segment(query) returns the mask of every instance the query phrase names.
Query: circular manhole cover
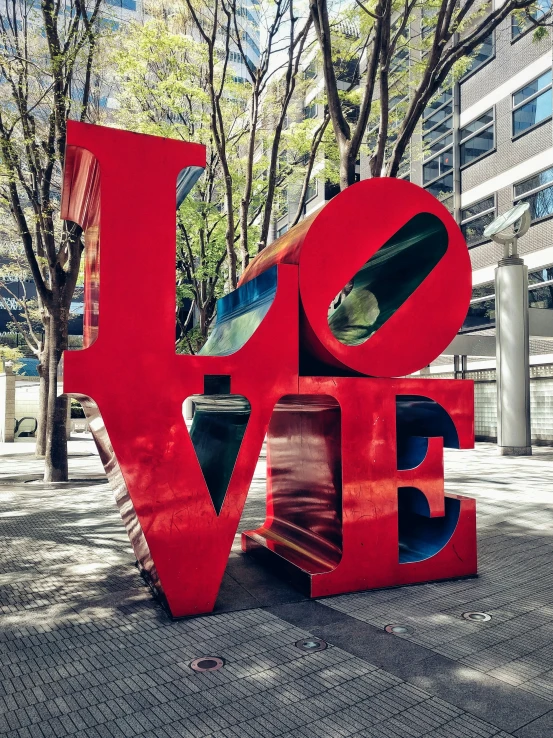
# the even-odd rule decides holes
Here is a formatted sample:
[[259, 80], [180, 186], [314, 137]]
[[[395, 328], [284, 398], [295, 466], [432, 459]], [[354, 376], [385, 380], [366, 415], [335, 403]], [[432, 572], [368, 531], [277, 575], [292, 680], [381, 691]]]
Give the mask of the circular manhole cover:
[[385, 626], [385, 632], [398, 635], [409, 635], [414, 633], [414, 628], [410, 626], [402, 624], [389, 624]]
[[462, 614], [462, 617], [467, 620], [473, 622], [487, 622], [491, 620], [492, 616], [487, 613], [479, 612], [467, 612]]
[[195, 671], [200, 672], [219, 671], [224, 665], [224, 660], [218, 657], [206, 656], [205, 657], [195, 658], [190, 664], [190, 668]]
[[296, 642], [295, 646], [300, 649], [309, 652], [321, 651], [327, 648], [327, 643], [321, 639], [317, 638], [305, 638], [307, 639], [302, 639]]

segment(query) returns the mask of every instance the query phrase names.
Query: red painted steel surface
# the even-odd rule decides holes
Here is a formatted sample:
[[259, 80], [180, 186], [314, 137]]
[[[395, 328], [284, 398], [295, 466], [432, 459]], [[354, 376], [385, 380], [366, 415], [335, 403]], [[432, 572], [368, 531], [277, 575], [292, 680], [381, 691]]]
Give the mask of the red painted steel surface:
[[[86, 244], [86, 350], [65, 352], [64, 389], [83, 403], [138, 560], [176, 617], [212, 610], [265, 434], [268, 438], [267, 520], [262, 528], [243, 534], [243, 548], [269, 556], [313, 596], [472, 574], [476, 572], [475, 512], [473, 499], [453, 498], [446, 505], [459, 511], [456, 525], [435, 537], [440, 549], [423, 556], [416, 548], [434, 540], [431, 526], [445, 520], [441, 437], [430, 438], [425, 459], [413, 469], [398, 471], [396, 448], [396, 398], [417, 395], [437, 402], [453, 420], [461, 449], [473, 445], [473, 399], [471, 382], [387, 378], [421, 369], [447, 345], [463, 322], [470, 297], [470, 262], [458, 228], [443, 207], [422, 189], [397, 180], [373, 180], [353, 186], [256, 258], [243, 278], [242, 285], [277, 264], [277, 292], [267, 313], [242, 349], [225, 356], [180, 356], [175, 354], [175, 197], [177, 174], [187, 167], [204, 167], [205, 151], [201, 146], [69, 121], [62, 214], [84, 225]], [[435, 214], [448, 230], [448, 249], [426, 278], [368, 341], [354, 347], [338, 342], [328, 327], [328, 306], [341, 288], [410, 218], [422, 212]], [[230, 376], [230, 393], [248, 398], [251, 412], [222, 507], [217, 515], [181, 411], [184, 398], [204, 392], [204, 378], [210, 375]], [[310, 353], [330, 374], [336, 369], [341, 376], [300, 376], [300, 351]], [[404, 548], [415, 560], [401, 563], [401, 532], [412, 518], [413, 532]], [[426, 495], [429, 517], [420, 516], [421, 502], [414, 488]]]
[[97, 160], [89, 151], [69, 144], [66, 151], [65, 174], [63, 184], [61, 218], [79, 223], [83, 227], [85, 234], [85, 249], [84, 260], [85, 282], [83, 335], [83, 347], [87, 347], [96, 339], [98, 331], [99, 303], [99, 234], [100, 212], [100, 180]]
[[[445, 207], [428, 192], [406, 181], [387, 178], [378, 178], [359, 182], [332, 199], [324, 208], [273, 243], [250, 264], [241, 280], [243, 284], [275, 263], [298, 264], [299, 270], [302, 348], [306, 349], [324, 364], [368, 375], [385, 377], [407, 375], [429, 364], [450, 344], [466, 317], [472, 290], [470, 258], [461, 231]], [[412, 217], [423, 212], [435, 215], [446, 225], [449, 241], [446, 254], [414, 293], [368, 341], [358, 346], [346, 346], [334, 337], [328, 325], [328, 309], [331, 302], [343, 287], [376, 251]]]
[[[473, 383], [448, 380], [301, 377], [300, 394], [305, 407], [280, 404], [269, 426], [267, 458], [268, 470], [267, 519], [261, 528], [243, 533], [243, 550], [254, 553], [273, 552], [277, 568], [288, 563], [287, 570], [309, 596], [316, 597], [373, 588], [470, 575], [476, 573], [475, 501], [462, 497], [459, 519], [453, 535], [444, 548], [431, 558], [411, 563], [398, 563], [398, 488], [415, 486], [425, 494], [430, 506], [430, 517], [442, 516], [444, 512], [443, 460], [441, 438], [431, 438], [427, 456], [419, 467], [398, 472], [396, 460], [396, 396], [419, 395], [435, 400], [445, 408], [455, 423], [461, 448], [473, 447]], [[340, 417], [329, 432], [328, 420], [308, 404], [310, 396], [338, 404], [335, 413]], [[341, 440], [341, 463], [335, 456]], [[336, 500], [341, 500], [340, 510], [335, 510]], [[341, 435], [335, 428], [341, 423]], [[321, 451], [327, 444], [327, 454]]]

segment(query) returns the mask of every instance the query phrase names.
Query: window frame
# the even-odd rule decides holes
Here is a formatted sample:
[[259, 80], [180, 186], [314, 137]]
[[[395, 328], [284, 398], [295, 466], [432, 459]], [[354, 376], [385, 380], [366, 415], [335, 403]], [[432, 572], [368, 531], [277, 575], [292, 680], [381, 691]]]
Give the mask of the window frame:
[[[469, 306], [481, 304], [485, 302], [493, 302], [495, 307], [496, 298], [495, 285], [492, 281], [478, 286], [472, 290]], [[530, 303], [530, 293], [540, 288], [553, 286], [553, 278], [542, 282], [529, 283], [527, 287], [528, 299]], [[461, 329], [460, 333], [477, 330], [481, 330], [485, 327], [492, 327], [496, 324], [494, 319], [489, 325], [475, 326], [467, 327], [465, 330]], [[528, 273], [529, 280], [532, 275], [539, 271], [548, 270], [552, 269], [553, 265], [548, 265]], [[480, 289], [490, 290], [489, 294], [473, 297], [475, 290]], [[538, 309], [545, 309], [543, 308], [535, 308]]]
[[[495, 313], [495, 285], [493, 281], [490, 281], [472, 288], [471, 297], [468, 311], [462, 326], [459, 332], [461, 334], [469, 333], [495, 327], [495, 316], [486, 321], [483, 317], [480, 322], [468, 326], [466, 322], [470, 315], [470, 310], [472, 306], [488, 302], [493, 302], [493, 308]], [[489, 294], [480, 295], [477, 297], [473, 297], [476, 290], [490, 290]]]
[[496, 58], [496, 42], [495, 29], [491, 31], [492, 47], [492, 52], [489, 57], [485, 59], [476, 66], [470, 69], [463, 75], [459, 81], [460, 84], [462, 84], [473, 76], [477, 71], [481, 70], [484, 66]]
[[426, 191], [442, 179], [451, 176], [452, 178], [452, 187], [451, 192], [447, 193], [446, 197], [441, 200], [435, 195], [431, 191], [430, 194], [434, 197], [446, 207], [445, 202], [447, 200], [455, 194], [455, 186], [454, 169], [448, 172], [437, 177], [423, 186]]
[[[387, 159], [387, 155], [389, 152], [389, 148], [394, 144], [397, 139], [397, 132], [399, 129], [401, 121], [399, 117], [395, 122], [393, 121], [389, 123], [389, 133], [385, 148], [385, 159]], [[379, 124], [375, 124], [371, 129], [367, 129], [366, 136], [366, 142], [369, 149], [374, 149], [378, 142]], [[389, 110], [389, 122], [391, 119], [393, 114], [398, 108], [401, 105], [408, 101], [408, 96], [405, 95], [396, 100]]]
[[[442, 125], [446, 121], [453, 117], [453, 101], [449, 100], [444, 103], [437, 108], [433, 109], [428, 116], [422, 118], [422, 131], [423, 135], [426, 135], [436, 128], [437, 126]], [[447, 107], [451, 107], [451, 111], [448, 113], [441, 119], [437, 121], [431, 126], [427, 129], [423, 128], [428, 120], [447, 108]]]
[[[451, 212], [452, 210], [446, 203], [450, 201], [454, 196], [455, 192], [455, 169], [453, 161], [451, 169], [444, 173], [442, 173], [425, 183], [424, 182], [424, 166], [441, 156], [451, 147], [453, 159], [454, 139], [448, 143], [445, 143], [440, 149], [427, 155], [425, 152], [423, 155], [422, 168], [423, 188], [427, 191], [438, 182], [443, 179], [450, 176], [452, 177], [452, 190], [441, 200], [431, 192], [431, 194]], [[422, 137], [423, 145], [426, 144], [425, 137], [429, 135], [439, 127], [444, 125], [444, 123], [449, 123], [450, 127], [433, 141], [428, 142], [431, 146], [435, 146], [441, 142], [445, 142], [446, 138], [453, 135], [454, 128], [453, 123], [453, 90], [451, 87], [451, 93], [447, 99], [439, 106], [429, 111], [426, 119], [430, 118], [444, 108], [451, 105], [451, 113], [427, 130], [422, 129]], [[426, 109], [422, 117], [422, 126], [424, 126]], [[441, 93], [446, 95], [448, 88]]]
[[[423, 160], [422, 169], [423, 183], [423, 187], [426, 188], [437, 180], [441, 179], [454, 171], [453, 153], [454, 145], [452, 142], [437, 153], [427, 159]], [[452, 161], [450, 169], [440, 173], [426, 182], [425, 179], [425, 167], [445, 154], [450, 148], [451, 152]]]
[[404, 161], [405, 153], [400, 162], [398, 169], [397, 178], [406, 180], [410, 181], [411, 177], [411, 152], [410, 145], [406, 153], [409, 156]]
[[[451, 94], [450, 98], [444, 101], [441, 105], [436, 108], [429, 110], [429, 114], [425, 117], [426, 108], [423, 113], [422, 118], [422, 124], [424, 125], [425, 119], [428, 119], [447, 106], [452, 105], [452, 112], [447, 116], [441, 120], [435, 123], [432, 127], [427, 130], [422, 129], [422, 137], [423, 145], [427, 143], [425, 137], [429, 135], [445, 122], [451, 121], [451, 127], [437, 138], [433, 141], [428, 141], [429, 145], [434, 146], [438, 143], [446, 138], [453, 133], [453, 95]], [[427, 163], [444, 152], [444, 150], [453, 145], [453, 141], [443, 145], [440, 149], [429, 154], [423, 153], [423, 164]], [[441, 94], [446, 94], [447, 90], [446, 91]]]
[[[497, 193], [494, 192], [493, 194], [472, 203], [468, 206], [460, 209], [459, 226], [462, 230], [462, 226], [470, 225], [470, 223], [490, 213], [497, 214]], [[472, 206], [473, 207], [479, 203], [491, 198], [493, 196], [493, 206], [482, 211], [476, 214], [463, 219], [462, 215], [463, 211]], [[467, 248], [470, 250], [492, 240], [483, 236], [480, 239], [470, 244], [467, 243]]]
[[[315, 177], [309, 181], [306, 191], [305, 201], [304, 206], [305, 206], [314, 199], [318, 196], [318, 179]], [[314, 188], [314, 193], [309, 196], [309, 189], [313, 186]]]
[[[553, 116], [553, 68], [549, 70], [551, 74], [551, 81], [544, 87], [526, 98], [519, 103], [515, 105], [514, 101], [515, 95], [527, 86], [536, 81], [546, 73], [544, 72], [526, 83], [520, 88], [511, 93], [511, 141], [517, 140], [531, 131], [551, 120]], [[546, 93], [551, 90], [552, 100], [552, 113], [533, 125], [518, 133], [514, 133], [514, 115], [516, 111]]]
[[[485, 115], [488, 111], [481, 114], [469, 122], [464, 126], [459, 128], [459, 166], [460, 170], [463, 170], [493, 153], [496, 152], [496, 108], [494, 104], [490, 110], [492, 114], [492, 118], [491, 122], [482, 125], [482, 127], [469, 134], [465, 138], [461, 138], [462, 130], [472, 123]], [[490, 128], [492, 128], [493, 132], [493, 144], [491, 149], [483, 153], [469, 162], [462, 164], [461, 161], [461, 147], [473, 138], [479, 135], [484, 131]]]
[[[510, 26], [510, 41], [511, 45], [515, 43], [520, 39], [526, 35], [527, 35], [530, 30], [534, 30], [538, 27], [531, 22], [529, 22], [524, 29], [521, 29], [519, 33], [515, 37], [513, 34], [513, 29], [515, 26], [515, 18], [514, 13], [511, 13], [510, 16], [511, 21]], [[531, 20], [537, 21], [541, 21], [542, 20], [551, 14], [551, 5], [550, 8], [544, 12], [540, 14], [536, 14], [536, 17]]]
[[[453, 161], [450, 171], [439, 174], [427, 182], [424, 182], [424, 167], [444, 154], [450, 147], [453, 155], [454, 139], [449, 142], [445, 144], [438, 150], [429, 154], [423, 154], [422, 170], [423, 186], [426, 189], [431, 186], [437, 181], [454, 172], [454, 166]], [[445, 122], [451, 121], [451, 127], [436, 139], [429, 144], [435, 146], [446, 139], [453, 134], [453, 108], [451, 114], [439, 121], [428, 130], [422, 132], [423, 145], [426, 143], [425, 138]], [[452, 103], [452, 97], [436, 109], [432, 110], [428, 118]]]
[[306, 65], [302, 72], [302, 76], [303, 80], [309, 80], [316, 79], [319, 75], [317, 67], [317, 62], [315, 58]]
[[[549, 170], [553, 170], [553, 165], [540, 170], [527, 177], [512, 184], [512, 200], [514, 205], [527, 200], [530, 197], [546, 189], [553, 189], [553, 179], [526, 192], [524, 194], [517, 197], [516, 194], [515, 187], [537, 175]], [[531, 225], [543, 222], [549, 219], [553, 218], [553, 210], [551, 213], [531, 220]]]
[[443, 107], [449, 103], [453, 101], [453, 93], [452, 88], [448, 88], [439, 94], [438, 98], [448, 94], [449, 92], [449, 97], [434, 108], [430, 108], [431, 102], [426, 106], [423, 112], [422, 117], [423, 121], [432, 116], [435, 112]]

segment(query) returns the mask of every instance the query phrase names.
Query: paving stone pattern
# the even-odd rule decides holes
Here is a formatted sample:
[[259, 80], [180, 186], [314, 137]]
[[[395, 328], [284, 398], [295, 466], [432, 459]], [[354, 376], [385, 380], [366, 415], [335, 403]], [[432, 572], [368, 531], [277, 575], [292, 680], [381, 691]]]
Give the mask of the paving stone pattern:
[[[481, 578], [325, 599], [320, 607], [282, 591], [284, 606], [269, 609], [260, 606], [175, 622], [154, 602], [134, 567], [132, 552], [90, 441], [71, 441], [71, 475], [75, 483], [48, 489], [25, 479], [39, 473], [40, 467], [26, 444], [0, 445], [0, 734], [15, 738], [109, 738], [197, 736], [219, 738], [274, 736], [314, 738], [361, 736], [376, 738], [529, 738], [553, 736], [553, 687], [548, 676], [552, 643], [548, 622], [553, 582], [546, 566], [550, 551], [551, 510], [547, 492], [553, 453], [541, 450], [532, 460], [497, 459], [491, 446], [448, 459], [447, 471], [452, 491], [477, 492], [481, 522]], [[535, 691], [530, 713], [505, 730], [506, 721], [484, 720], [454, 698], [438, 694], [430, 678], [424, 688], [371, 661], [370, 647], [364, 654], [362, 643], [331, 645], [335, 618], [369, 633], [375, 624], [391, 658], [409, 648], [452, 665], [489, 672], [510, 666], [506, 689]], [[311, 654], [298, 650], [293, 643], [317, 631], [298, 622], [303, 611], [314, 607], [330, 633], [328, 649]], [[241, 527], [255, 525], [263, 519], [263, 463], [261, 459]], [[197, 674], [188, 667], [192, 659], [208, 655], [221, 656], [226, 664], [219, 672]], [[414, 625], [413, 643], [381, 633], [383, 624], [402, 621]], [[464, 609], [491, 611], [491, 624], [469, 624], [458, 617]], [[244, 559], [235, 545], [228, 568], [238, 571]], [[253, 590], [252, 601], [263, 601], [263, 595]]]
[[[324, 604], [377, 627], [382, 627], [391, 622], [405, 623], [414, 627], [414, 633], [402, 637], [472, 668], [553, 701], [553, 478], [553, 451], [545, 447], [535, 448], [533, 458], [499, 457], [493, 445], [479, 444], [477, 452], [462, 455], [454, 452], [446, 455], [446, 490], [476, 497], [479, 538], [479, 578], [349, 595], [325, 599]], [[478, 623], [463, 621], [460, 616], [465, 612], [487, 612], [493, 617], [491, 621]]]

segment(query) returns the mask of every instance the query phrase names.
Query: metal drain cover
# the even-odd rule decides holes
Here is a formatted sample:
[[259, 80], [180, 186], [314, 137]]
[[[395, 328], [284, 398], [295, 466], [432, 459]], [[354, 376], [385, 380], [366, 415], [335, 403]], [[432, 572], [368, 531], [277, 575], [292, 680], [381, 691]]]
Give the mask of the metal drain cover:
[[219, 671], [224, 665], [224, 660], [218, 657], [208, 656], [197, 658], [190, 663], [190, 669], [199, 672]]
[[412, 634], [415, 632], [413, 627], [407, 625], [401, 624], [388, 624], [385, 628], [385, 632], [398, 635], [405, 635]]
[[487, 622], [491, 620], [492, 616], [487, 613], [479, 612], [467, 612], [462, 614], [463, 618], [472, 622]]
[[319, 651], [323, 650], [327, 648], [327, 643], [321, 639], [315, 638], [307, 638], [297, 641], [295, 644], [296, 647], [302, 650], [309, 652]]

